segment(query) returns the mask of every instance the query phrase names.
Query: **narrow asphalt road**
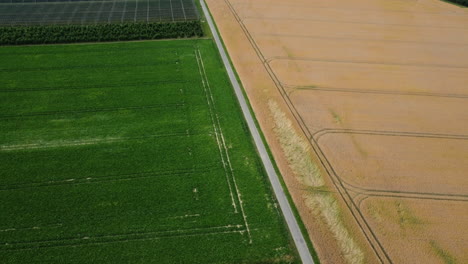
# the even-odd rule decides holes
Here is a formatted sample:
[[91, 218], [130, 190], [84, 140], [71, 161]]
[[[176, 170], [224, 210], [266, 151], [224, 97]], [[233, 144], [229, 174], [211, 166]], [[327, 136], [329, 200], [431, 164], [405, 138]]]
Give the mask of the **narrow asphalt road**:
[[232, 68], [213, 21], [204, 0], [200, 0], [201, 5], [217, 46], [233, 87], [242, 111], [254, 140], [255, 144], [267, 173], [275, 194], [288, 227], [292, 236], [301, 259], [304, 264], [313, 264], [314, 262], [312, 258], [307, 245], [292, 210], [275, 170], [262, 139], [254, 121], [251, 113], [236, 77]]

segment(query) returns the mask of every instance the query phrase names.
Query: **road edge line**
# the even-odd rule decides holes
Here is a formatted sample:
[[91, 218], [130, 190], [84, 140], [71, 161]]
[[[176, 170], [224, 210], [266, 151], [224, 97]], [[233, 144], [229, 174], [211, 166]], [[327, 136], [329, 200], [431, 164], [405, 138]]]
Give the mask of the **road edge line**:
[[282, 186], [265, 146], [261, 136], [255, 123], [239, 83], [230, 64], [227, 54], [221, 42], [220, 37], [214, 25], [214, 23], [210, 13], [204, 0], [199, 0], [206, 19], [213, 35], [213, 37], [227, 72], [243, 114], [266, 172], [270, 181], [273, 190], [295, 245], [303, 264], [314, 264], [314, 262], [305, 239], [299, 226], [296, 218], [285, 194]]

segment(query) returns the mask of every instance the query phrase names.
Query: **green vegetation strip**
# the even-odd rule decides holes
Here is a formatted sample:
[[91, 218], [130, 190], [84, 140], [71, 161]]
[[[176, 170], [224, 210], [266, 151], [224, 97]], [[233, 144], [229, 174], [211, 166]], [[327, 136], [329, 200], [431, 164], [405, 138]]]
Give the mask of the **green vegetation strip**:
[[0, 45], [44, 44], [61, 43], [90, 42], [120, 41], [129, 40], [143, 40], [175, 38], [187, 38], [204, 36], [200, 21], [188, 21], [186, 22], [156, 23], [135, 23], [113, 24], [75, 25], [52, 25], [30, 26], [12, 26], [0, 27]]
[[452, 3], [466, 7], [468, 7], [468, 0], [443, 0], [443, 1]]
[[100, 44], [0, 47], [0, 200], [0, 258], [4, 263], [299, 263], [298, 259], [272, 195], [265, 175], [216, 49], [211, 40], [182, 40]]

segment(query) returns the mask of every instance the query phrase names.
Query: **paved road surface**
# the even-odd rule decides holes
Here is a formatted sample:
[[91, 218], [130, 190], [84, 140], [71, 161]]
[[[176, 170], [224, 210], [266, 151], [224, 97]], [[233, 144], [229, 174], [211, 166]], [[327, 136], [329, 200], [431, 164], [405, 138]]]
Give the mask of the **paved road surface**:
[[263, 163], [277, 199], [300, 256], [301, 259], [304, 264], [314, 263], [306, 243], [291, 208], [275, 170], [267, 152], [264, 144], [248, 107], [246, 101], [227, 56], [219, 36], [217, 32], [204, 0], [200, 0], [201, 5], [219, 51], [231, 82], [233, 86], [242, 111], [254, 140], [257, 149], [260, 154]]

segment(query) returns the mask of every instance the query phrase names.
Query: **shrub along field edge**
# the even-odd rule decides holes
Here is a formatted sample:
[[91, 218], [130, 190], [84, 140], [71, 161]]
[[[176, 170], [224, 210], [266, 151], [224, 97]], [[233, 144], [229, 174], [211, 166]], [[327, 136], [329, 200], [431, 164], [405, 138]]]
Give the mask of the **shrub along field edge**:
[[447, 2], [453, 3], [466, 7], [468, 7], [468, 0], [444, 0]]
[[0, 27], [0, 45], [46, 44], [59, 43], [96, 42], [134, 40], [140, 40], [184, 38], [199, 37], [204, 35], [200, 21], [187, 21], [183, 22], [159, 23], [134, 23], [112, 24], [76, 25], [50, 25], [26, 26]]

